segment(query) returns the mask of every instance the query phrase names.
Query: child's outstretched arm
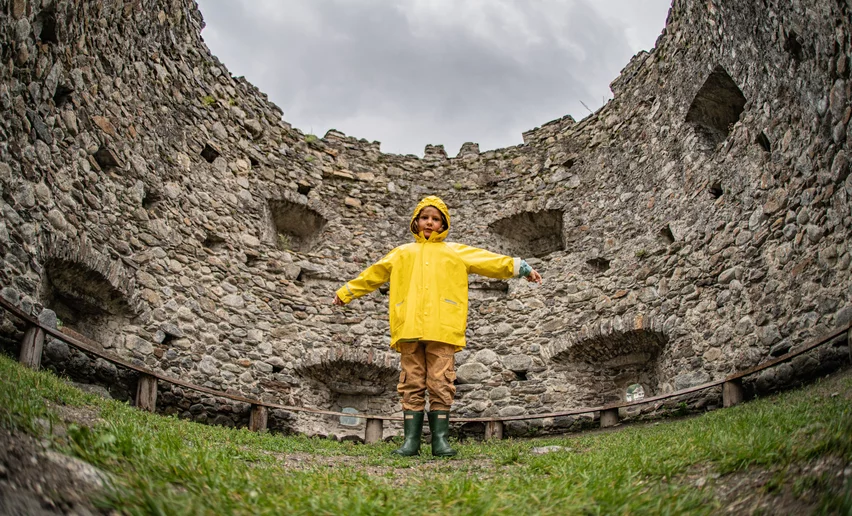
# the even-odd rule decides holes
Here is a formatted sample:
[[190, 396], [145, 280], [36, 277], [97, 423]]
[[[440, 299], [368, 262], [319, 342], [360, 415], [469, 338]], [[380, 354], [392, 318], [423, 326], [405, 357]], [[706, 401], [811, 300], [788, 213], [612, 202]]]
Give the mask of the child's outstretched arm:
[[531, 282], [542, 283], [541, 275], [520, 258], [514, 258], [458, 243], [449, 243], [464, 262], [471, 273], [498, 279], [505, 279], [513, 277], [524, 277]]
[[366, 269], [355, 279], [348, 282], [342, 287], [336, 291], [333, 304], [340, 306], [344, 305], [355, 299], [374, 291], [380, 286], [389, 280], [392, 268], [393, 258], [397, 250], [395, 249], [380, 260]]

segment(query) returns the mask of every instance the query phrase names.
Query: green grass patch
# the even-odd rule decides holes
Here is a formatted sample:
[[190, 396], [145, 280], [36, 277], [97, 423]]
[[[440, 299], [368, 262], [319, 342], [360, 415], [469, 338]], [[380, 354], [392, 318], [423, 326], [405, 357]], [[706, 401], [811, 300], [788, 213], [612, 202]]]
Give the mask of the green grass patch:
[[[852, 376], [841, 374], [810, 387], [688, 419], [555, 438], [458, 444], [459, 455], [452, 459], [431, 459], [426, 445], [423, 456], [411, 458], [391, 457], [395, 444], [362, 445], [299, 436], [287, 437], [203, 425], [145, 413], [121, 403], [86, 395], [50, 374], [33, 372], [4, 357], [0, 357], [0, 424], [7, 429], [45, 435], [45, 421], [59, 424], [50, 404], [92, 407], [103, 421], [92, 428], [71, 423], [54, 445], [111, 473], [115, 479], [112, 488], [97, 500], [98, 505], [131, 514], [571, 514], [710, 514], [724, 508], [718, 494], [727, 476], [770, 470], [771, 478], [760, 490], [769, 497], [786, 490], [794, 496], [817, 492], [817, 511], [850, 512], [852, 497], [827, 476], [793, 476], [796, 466], [827, 457], [848, 464], [852, 459]], [[543, 455], [533, 455], [532, 447], [560, 446], [564, 449]], [[711, 479], [696, 488], [695, 477]]]

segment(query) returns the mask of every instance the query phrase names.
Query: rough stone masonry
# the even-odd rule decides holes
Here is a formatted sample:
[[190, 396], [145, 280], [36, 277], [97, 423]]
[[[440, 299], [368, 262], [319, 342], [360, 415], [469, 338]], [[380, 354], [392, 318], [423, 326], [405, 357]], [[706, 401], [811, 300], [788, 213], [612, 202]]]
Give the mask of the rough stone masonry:
[[[849, 240], [852, 221], [850, 46], [852, 0], [675, 0], [655, 50], [637, 54], [611, 85], [616, 98], [580, 123], [566, 116], [526, 132], [523, 145], [484, 152], [471, 142], [450, 158], [441, 145], [427, 145], [424, 157], [383, 154], [379, 145], [331, 131], [321, 138], [295, 130], [265, 95], [214, 58], [201, 39], [202, 17], [193, 0], [0, 0], [0, 294], [39, 316], [93, 339], [112, 353], [198, 384], [282, 403], [387, 414], [397, 413], [398, 358], [388, 347], [386, 289], [338, 310], [329, 305], [334, 288], [407, 238], [408, 211], [425, 193], [443, 196], [455, 214], [452, 239], [528, 258], [547, 280], [543, 286], [472, 279], [467, 351], [458, 354], [458, 416], [535, 414], [623, 400], [628, 387], [639, 383], [647, 395], [671, 392], [748, 368], [852, 319]], [[46, 366], [127, 399], [135, 377], [55, 342], [46, 343]], [[160, 410], [218, 424], [246, 425], [249, 408], [160, 383]], [[844, 340], [763, 373], [746, 386], [755, 393], [838, 368], [849, 354]], [[342, 435], [361, 433], [332, 417], [274, 412], [270, 423], [279, 430]], [[509, 434], [567, 429], [584, 421], [568, 418], [512, 423]], [[1, 347], [15, 354], [23, 328], [6, 316], [0, 320]], [[691, 398], [692, 409], [717, 406], [718, 392]]]

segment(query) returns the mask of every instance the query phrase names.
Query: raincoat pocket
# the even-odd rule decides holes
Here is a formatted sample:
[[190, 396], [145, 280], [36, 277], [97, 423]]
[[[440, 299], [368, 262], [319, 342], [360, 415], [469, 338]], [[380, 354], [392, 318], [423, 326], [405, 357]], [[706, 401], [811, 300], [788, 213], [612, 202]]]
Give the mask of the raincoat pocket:
[[467, 314], [466, 307], [463, 303], [449, 298], [441, 298], [439, 306], [440, 323], [443, 331], [448, 337], [447, 341], [452, 342], [463, 339], [466, 325], [466, 318]]
[[390, 325], [392, 333], [402, 326], [405, 321], [405, 313], [406, 309], [405, 300], [404, 300], [397, 303], [391, 307], [390, 320]]

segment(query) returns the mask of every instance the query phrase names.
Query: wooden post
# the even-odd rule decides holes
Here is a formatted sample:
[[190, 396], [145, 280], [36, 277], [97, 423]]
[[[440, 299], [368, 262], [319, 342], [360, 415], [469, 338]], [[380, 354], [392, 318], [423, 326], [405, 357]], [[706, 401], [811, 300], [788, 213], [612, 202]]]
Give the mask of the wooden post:
[[262, 405], [252, 404], [251, 409], [249, 425], [249, 430], [256, 432], [261, 432], [267, 430], [268, 420], [268, 411], [267, 407]]
[[502, 440], [504, 431], [504, 423], [501, 421], [487, 421], [485, 428], [485, 440], [492, 440], [490, 439]]
[[381, 441], [383, 437], [383, 420], [379, 419], [367, 419], [365, 431], [365, 443], [370, 444], [376, 443]]
[[723, 399], [723, 407], [726, 408], [734, 406], [742, 402], [744, 397], [741, 379], [736, 379], [724, 382], [722, 391]]
[[19, 361], [23, 364], [33, 369], [38, 370], [40, 366], [41, 359], [45, 335], [44, 331], [40, 327], [34, 326], [27, 330], [23, 338], [19, 357]]
[[157, 389], [157, 378], [153, 376], [141, 373], [137, 384], [136, 405], [139, 409], [148, 411], [152, 413], [156, 411]]
[[618, 411], [617, 407], [610, 409], [602, 410], [600, 414], [600, 428], [606, 428], [611, 427], [617, 425], [619, 420]]

